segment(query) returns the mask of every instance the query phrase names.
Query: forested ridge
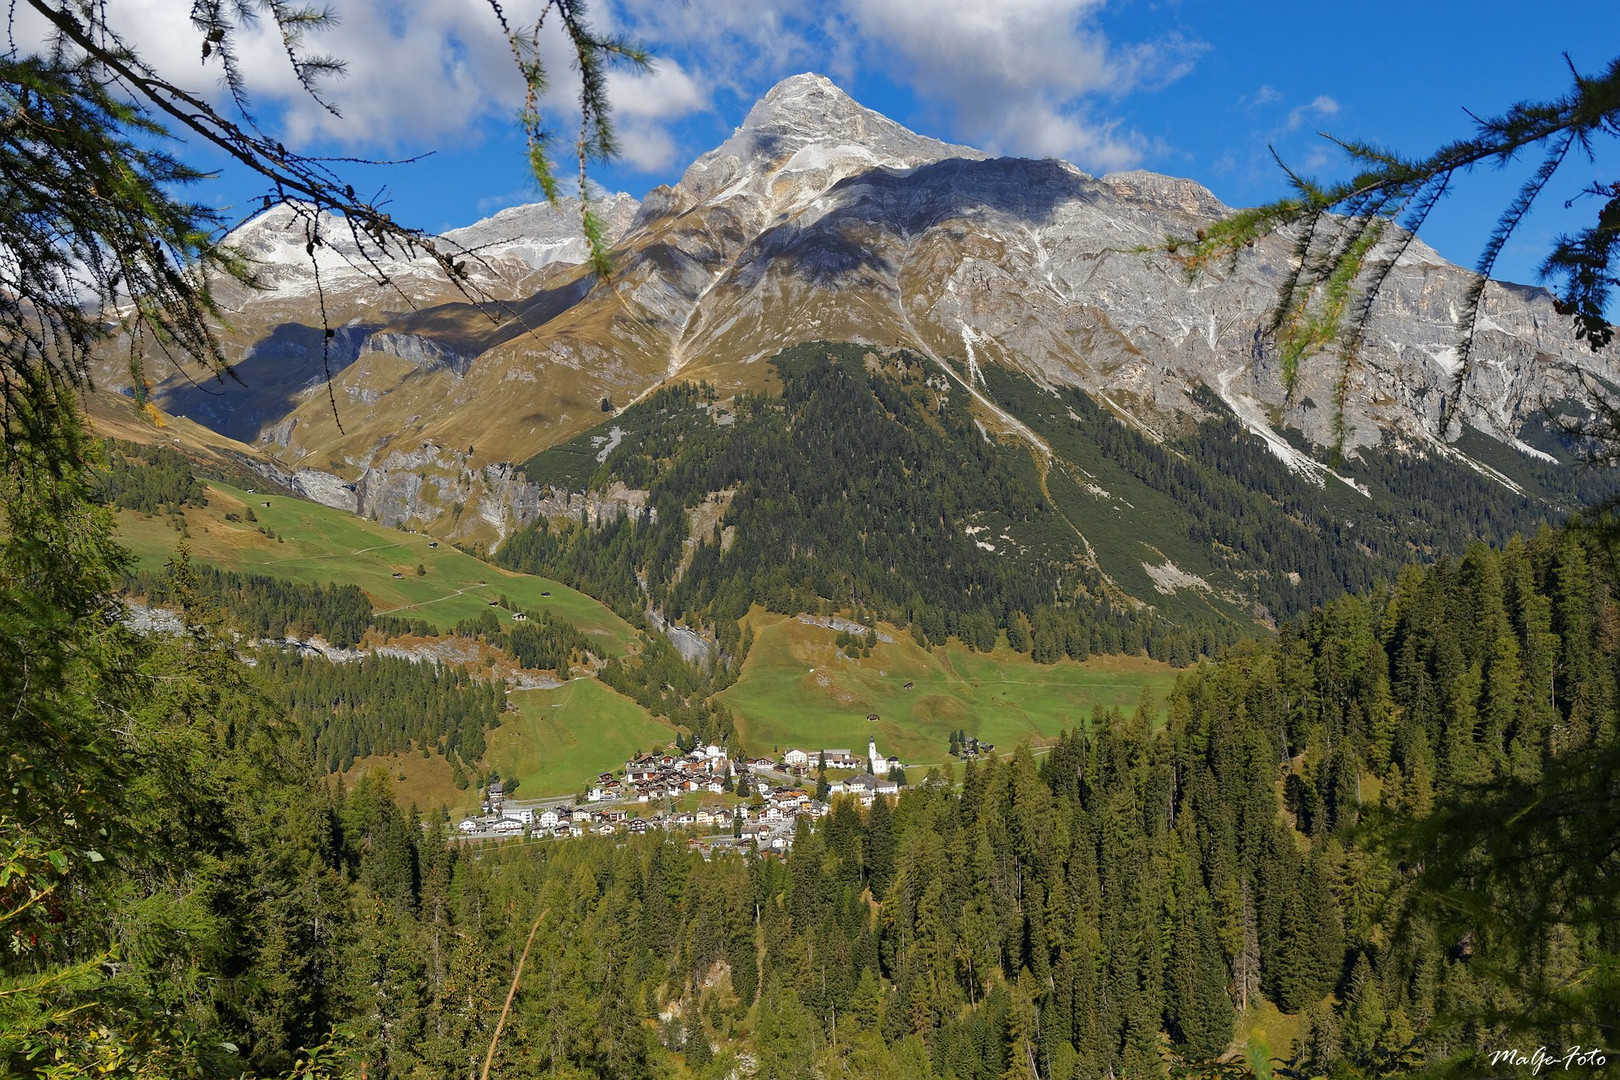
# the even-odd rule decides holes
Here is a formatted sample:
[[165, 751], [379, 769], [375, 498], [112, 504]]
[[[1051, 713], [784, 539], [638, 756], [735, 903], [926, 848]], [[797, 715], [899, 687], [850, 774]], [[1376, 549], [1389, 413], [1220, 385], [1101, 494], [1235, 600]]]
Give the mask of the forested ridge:
[[457, 771], [481, 763], [485, 750], [485, 731], [496, 726], [505, 707], [504, 686], [499, 681], [476, 679], [460, 667], [371, 654], [351, 664], [335, 664], [325, 659], [291, 655], [269, 647], [254, 652], [255, 681], [274, 704], [276, 713], [298, 731], [312, 760], [321, 772], [347, 773], [357, 757], [433, 750], [452, 762]]
[[[47, 828], [11, 859], [52, 898], [6, 917], [5, 978], [23, 983], [75, 969], [46, 999], [85, 1010], [16, 1025], [0, 1048], [12, 1073], [45, 1076], [35, 1047], [133, 1046], [168, 1073], [283, 1075], [322, 1043], [317, 1072], [382, 1077], [474, 1075], [531, 926], [535, 941], [495, 1059], [499, 1076], [724, 1076], [748, 1061], [755, 1077], [1152, 1077], [1224, 1055], [1242, 1040], [1239, 1008], [1269, 1002], [1297, 1019], [1298, 1045], [1270, 1047], [1308, 1075], [1388, 1075], [1440, 1060], [1465, 1069], [1529, 1017], [1541, 1042], [1601, 1044], [1613, 1000], [1616, 742], [1620, 618], [1607, 551], [1583, 531], [1543, 531], [1532, 539], [1405, 571], [1393, 585], [1346, 597], [1180, 678], [1157, 731], [1153, 701], [1131, 715], [1097, 713], [1051, 746], [968, 767], [959, 791], [935, 778], [866, 809], [843, 801], [816, 827], [801, 825], [787, 859], [699, 855], [667, 835], [452, 847], [444, 819], [397, 807], [380, 773], [346, 789], [313, 786], [307, 725], [289, 722], [205, 633], [139, 640], [104, 627], [136, 663], [193, 673], [144, 705], [145, 735], [124, 753], [85, 740], [70, 789], [30, 780], [30, 806], [81, 806], [73, 825]], [[1562, 793], [1554, 814], [1502, 809], [1545, 783]], [[1544, 887], [1544, 901], [1522, 916], [1515, 903], [1524, 879]], [[351, 677], [310, 669], [308, 682]]]
[[261, 574], [247, 574], [187, 561], [177, 573], [174, 560], [161, 571], [138, 569], [124, 571], [120, 587], [124, 595], [144, 598], [156, 604], [208, 603], [228, 626], [252, 638], [273, 639], [320, 636], [341, 649], [357, 645], [373, 621], [370, 600], [359, 586], [351, 584], [294, 582]]
[[193, 464], [189, 458], [166, 446], [141, 446], [133, 444], [109, 442], [107, 467], [101, 479], [100, 497], [113, 505], [150, 514], [178, 514], [187, 506], [207, 506], [206, 486], [195, 476]]
[[[754, 602], [781, 612], [814, 611], [825, 601], [912, 628], [920, 640], [942, 645], [951, 635], [987, 652], [1003, 630], [1046, 659], [1124, 652], [1187, 660], [1235, 637], [1230, 622], [1212, 616], [1175, 624], [1108, 590], [1101, 574], [1084, 559], [1084, 543], [1044, 495], [1035, 462], [1023, 447], [1009, 449], [986, 438], [962, 394], [943, 392], [942, 377], [921, 359], [902, 352], [883, 364], [869, 363], [863, 346], [814, 344], [792, 348], [771, 360], [783, 383], [782, 395], [744, 394], [721, 411], [708, 387], [687, 385], [662, 389], [636, 407], [635, 432], [608, 455], [589, 482], [600, 487], [615, 479], [649, 491], [647, 512], [592, 529], [542, 520], [508, 538], [493, 558], [507, 568], [558, 577], [609, 603], [629, 619], [649, 603], [690, 625], [710, 625], [728, 651], [740, 638], [739, 620]], [[713, 534], [689, 539], [686, 513], [713, 493], [730, 490], [736, 491]], [[987, 551], [967, 528], [1000, 529], [1030, 524], [1030, 538], [1011, 555]], [[564, 447], [525, 464], [530, 474], [577, 478], [578, 448]]]
[[[604, 489], [616, 481], [649, 492], [645, 510], [596, 525], [542, 520], [513, 534], [493, 557], [506, 567], [562, 578], [636, 620], [649, 604], [690, 625], [709, 625], [726, 651], [740, 639], [739, 620], [753, 602], [787, 614], [829, 606], [891, 621], [936, 645], [955, 635], [971, 648], [989, 650], [1001, 636], [1039, 661], [1138, 651], [1180, 665], [1216, 652], [1259, 615], [1290, 619], [1344, 592], [1367, 590], [1411, 561], [1459, 553], [1477, 537], [1496, 544], [1605, 493], [1610, 477], [1527, 460], [1510, 464], [1524, 490], [1518, 492], [1442, 453], [1414, 454], [1389, 446], [1362, 449], [1336, 467], [1361, 488], [1291, 470], [1206, 387], [1193, 392], [1207, 418], [1162, 442], [1148, 438], [1079, 389], [1046, 390], [1016, 372], [994, 365], [983, 373], [984, 392], [1038, 431], [1057, 457], [1043, 469], [1025, 444], [991, 439], [963, 394], [930, 363], [903, 350], [880, 356], [861, 346], [814, 343], [790, 348], [771, 360], [783, 386], [780, 395], [745, 393], [726, 403], [703, 384], [667, 386], [601, 427], [524, 463], [531, 480], [572, 490]], [[1209, 579], [1211, 589], [1169, 597], [1143, 570], [1162, 560]], [[714, 528], [693, 533], [691, 513], [726, 492]]]

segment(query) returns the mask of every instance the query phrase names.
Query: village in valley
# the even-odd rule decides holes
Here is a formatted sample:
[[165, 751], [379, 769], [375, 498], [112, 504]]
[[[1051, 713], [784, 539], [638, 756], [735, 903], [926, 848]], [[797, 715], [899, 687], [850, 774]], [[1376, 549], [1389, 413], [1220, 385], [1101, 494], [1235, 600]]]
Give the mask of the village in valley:
[[694, 830], [694, 846], [751, 846], [761, 854], [787, 852], [800, 818], [814, 821], [830, 813], [830, 799], [846, 795], [867, 805], [880, 796], [896, 796], [905, 782], [904, 767], [897, 757], [881, 755], [873, 738], [864, 757], [846, 748], [788, 749], [775, 758], [732, 755], [723, 745], [696, 746], [683, 753], [676, 747], [627, 759], [621, 773], [602, 772], [588, 789], [567, 800], [548, 798], [520, 801], [511, 798], [501, 780], [492, 780], [484, 790], [480, 815], [467, 817], [458, 823], [458, 833], [469, 839], [520, 837], [561, 839], [586, 835], [641, 834], [653, 829]]

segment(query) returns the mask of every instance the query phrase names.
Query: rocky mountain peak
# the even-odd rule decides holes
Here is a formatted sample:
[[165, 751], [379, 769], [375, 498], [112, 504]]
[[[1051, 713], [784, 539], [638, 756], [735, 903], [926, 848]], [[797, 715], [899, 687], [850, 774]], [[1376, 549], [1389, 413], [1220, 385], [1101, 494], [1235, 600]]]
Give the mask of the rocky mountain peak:
[[[295, 462], [318, 450], [340, 466], [331, 481], [383, 520], [432, 519], [446, 506], [496, 500], [477, 517], [498, 532], [528, 512], [446, 458], [441, 497], [421, 500], [420, 442], [477, 447], [478, 463], [519, 461], [602, 420], [597, 404], [637, 401], [664, 380], [704, 379], [726, 391], [760, 387], [760, 362], [788, 345], [817, 340], [903, 347], [926, 362], [951, 393], [968, 395], [989, 436], [1029, 441], [1045, 457], [1056, 453], [1022, 413], [1029, 401], [996, 400], [994, 368], [1051, 390], [1080, 389], [1153, 441], [1228, 411], [1291, 470], [1324, 485], [1335, 476], [1281, 425], [1318, 444], [1463, 456], [1439, 430], [1442, 417], [1529, 459], [1541, 453], [1541, 403], [1579, 400], [1581, 371], [1613, 373], [1571, 344], [1546, 293], [1491, 286], [1477, 326], [1474, 365], [1465, 373], [1456, 352], [1456, 322], [1469, 277], [1417, 242], [1407, 247], [1391, 273], [1347, 387], [1330, 358], [1304, 365], [1291, 391], [1265, 327], [1293, 248], [1285, 235], [1262, 241], [1240, 261], [1188, 280], [1163, 239], [1192, 234], [1228, 209], [1197, 182], [1133, 170], [1092, 177], [1064, 161], [1001, 158], [920, 135], [860, 105], [823, 76], [802, 73], [771, 88], [723, 143], [693, 163], [678, 185], [598, 204], [615, 247], [616, 279], [608, 289], [573, 267], [587, 256], [576, 205], [514, 207], [445, 236], [480, 252], [474, 284], [510, 302], [523, 318], [495, 324], [452, 292], [430, 260], [399, 260], [388, 274], [419, 298], [415, 313], [397, 313], [372, 279], [344, 259], [344, 223], [321, 218], [321, 305], [315, 303], [309, 236], [293, 208], [275, 207], [231, 235], [278, 290], [232, 300], [244, 378], [274, 392], [200, 395], [178, 374], [159, 389], [163, 405]], [[344, 366], [326, 395], [331, 351], [318, 331], [322, 307], [339, 330]], [[345, 410], [343, 431], [332, 422], [330, 396]], [[1478, 476], [1496, 468], [1468, 458]]]
[[[552, 264], [582, 262], [589, 256], [589, 247], [582, 230], [580, 201], [576, 198], [564, 197], [556, 205], [540, 202], [505, 208], [490, 217], [443, 234], [444, 239], [479, 252], [486, 259], [508, 259], [536, 269]], [[604, 225], [608, 244], [616, 243], [629, 227], [639, 207], [638, 201], [626, 193], [617, 193], [598, 198], [592, 208]]]
[[903, 170], [950, 158], [985, 159], [984, 152], [918, 135], [898, 123], [857, 103], [825, 76], [805, 72], [780, 81], [753, 106], [741, 126], [717, 148], [697, 159], [671, 194], [672, 208], [684, 209], [740, 195], [761, 196], [771, 213], [791, 212], [807, 197], [812, 198], [846, 177], [875, 168]]
[[737, 133], [749, 135], [758, 145], [786, 139], [801, 143], [826, 140], [866, 141], [860, 137], [874, 133], [874, 127], [886, 127], [907, 135], [912, 134], [885, 117], [861, 106], [828, 78], [814, 73], [802, 73], [783, 80], [771, 88], [750, 110]]

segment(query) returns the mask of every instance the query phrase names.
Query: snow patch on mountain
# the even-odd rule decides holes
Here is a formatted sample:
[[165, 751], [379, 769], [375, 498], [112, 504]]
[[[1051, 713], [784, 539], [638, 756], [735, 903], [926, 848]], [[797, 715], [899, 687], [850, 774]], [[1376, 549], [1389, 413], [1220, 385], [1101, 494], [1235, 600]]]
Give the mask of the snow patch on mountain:
[[1263, 415], [1260, 402], [1232, 390], [1232, 380], [1242, 373], [1242, 368], [1224, 370], [1217, 375], [1217, 392], [1247, 430], [1261, 438], [1269, 450], [1294, 472], [1322, 487], [1325, 483], [1326, 468], [1294, 447], [1271, 427]]
[[1202, 577], [1182, 570], [1167, 558], [1162, 564], [1152, 565], [1145, 562], [1141, 564], [1153, 584], [1154, 590], [1163, 595], [1171, 595], [1181, 589], [1192, 589], [1204, 592], [1213, 592], [1212, 587]]
[[612, 452], [621, 442], [625, 433], [619, 426], [614, 425], [607, 436], [592, 436], [591, 441], [593, 447], [600, 447], [595, 459], [600, 463], [604, 463]]

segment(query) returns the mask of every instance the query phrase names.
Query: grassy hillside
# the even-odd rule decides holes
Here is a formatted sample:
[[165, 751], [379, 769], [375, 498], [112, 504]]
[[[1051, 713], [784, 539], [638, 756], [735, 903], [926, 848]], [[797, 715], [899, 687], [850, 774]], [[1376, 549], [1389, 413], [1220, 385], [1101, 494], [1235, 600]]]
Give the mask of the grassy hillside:
[[[618, 770], [633, 752], [669, 743], [676, 730], [594, 679], [577, 679], [552, 690], [513, 691], [509, 698], [517, 711], [507, 713], [501, 725], [487, 734], [486, 766], [508, 781], [517, 778], [517, 800], [573, 796], [593, 782], [601, 771]], [[425, 813], [445, 806], [453, 817], [478, 811], [479, 791], [473, 785], [459, 790], [453, 782], [450, 766], [443, 757], [412, 752], [358, 758], [343, 778], [350, 785], [370, 770], [380, 770], [392, 780], [396, 799], [402, 805], [414, 804]]]
[[[718, 696], [736, 713], [745, 744], [757, 753], [788, 745], [864, 747], [869, 736], [909, 763], [943, 762], [949, 733], [957, 727], [1009, 749], [1025, 737], [1038, 742], [1089, 716], [1093, 706], [1133, 708], [1145, 686], [1161, 696], [1175, 677], [1170, 667], [1140, 658], [1108, 657], [1080, 663], [1038, 664], [1002, 645], [992, 653], [973, 653], [957, 642], [925, 651], [904, 631], [885, 626], [894, 643], [879, 643], [867, 660], [849, 660], [837, 652], [836, 632], [756, 609], [749, 620], [757, 639], [737, 683]], [[459, 620], [493, 610], [505, 624], [511, 613], [487, 605], [503, 593], [517, 607], [554, 610], [616, 655], [631, 649], [636, 631], [594, 599], [555, 581], [493, 567], [428, 536], [391, 529], [315, 503], [214, 482], [208, 485], [208, 506], [183, 510], [185, 538], [175, 529], [176, 517], [119, 511], [120, 533], [143, 567], [156, 568], [174, 555], [183, 538], [194, 559], [226, 569], [295, 581], [351, 583], [361, 586], [378, 612], [421, 618], [446, 631]], [[482, 766], [519, 781], [520, 798], [576, 793], [601, 771], [618, 767], [631, 752], [671, 742], [677, 729], [596, 680], [577, 679], [553, 690], [514, 691], [508, 699], [517, 707], [488, 736]], [[374, 768], [393, 778], [400, 802], [461, 812], [476, 808], [476, 789], [455, 787], [445, 758], [412, 751], [358, 758], [346, 775], [351, 780]]]
[[675, 738], [675, 729], [650, 715], [635, 703], [593, 679], [575, 679], [556, 689], [511, 692], [510, 697], [518, 712], [508, 714], [501, 726], [488, 734], [487, 764], [504, 778], [518, 778], [517, 799], [570, 795], [583, 790], [601, 771], [620, 770], [631, 753], [664, 745]]
[[372, 756], [357, 758], [351, 769], [342, 774], [343, 784], [352, 787], [368, 773], [378, 769], [391, 780], [395, 799], [400, 806], [415, 806], [423, 815], [434, 812], [443, 807], [455, 818], [478, 810], [479, 792], [474, 788], [458, 789], [453, 782], [451, 767], [444, 757], [434, 754], [424, 757], [418, 752]]
[[1082, 663], [1037, 664], [1001, 643], [992, 653], [975, 653], [956, 643], [926, 651], [908, 634], [882, 627], [895, 641], [878, 643], [866, 660], [849, 660], [835, 647], [836, 632], [789, 617], [756, 612], [748, 621], [757, 637], [736, 684], [718, 695], [738, 716], [738, 727], [750, 749], [846, 747], [864, 753], [869, 738], [876, 738], [882, 753], [899, 755], [906, 764], [944, 763], [950, 732], [959, 728], [1008, 750], [1025, 738], [1036, 743], [1090, 717], [1093, 706], [1133, 710], [1145, 688], [1162, 700], [1177, 676], [1174, 668], [1142, 657], [1102, 656]]
[[[556, 581], [499, 569], [453, 548], [426, 535], [387, 528], [339, 510], [287, 496], [254, 493], [219, 483], [209, 484], [209, 506], [185, 511], [186, 540], [195, 559], [227, 569], [296, 581], [357, 584], [367, 593], [377, 613], [424, 619], [446, 633], [461, 619], [495, 609], [503, 624], [511, 620], [510, 611], [489, 608], [489, 602], [504, 594], [518, 608], [550, 610], [580, 628], [609, 653], [623, 653], [634, 639], [634, 628], [591, 598]], [[118, 514], [120, 536], [139, 557], [139, 565], [154, 569], [173, 556], [182, 538], [166, 518], [123, 511]], [[249, 509], [257, 521], [245, 519]], [[243, 520], [226, 520], [227, 513]]]

